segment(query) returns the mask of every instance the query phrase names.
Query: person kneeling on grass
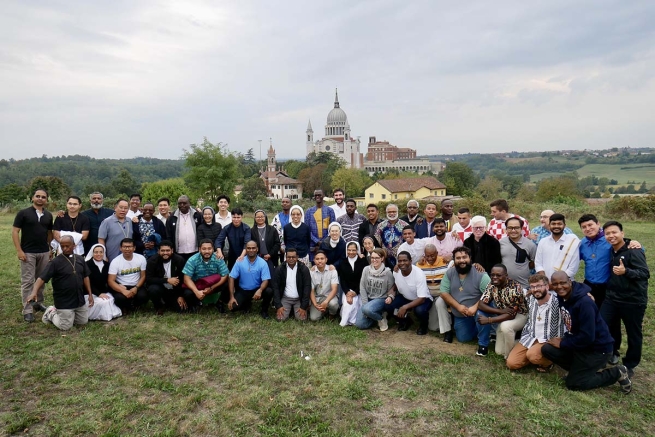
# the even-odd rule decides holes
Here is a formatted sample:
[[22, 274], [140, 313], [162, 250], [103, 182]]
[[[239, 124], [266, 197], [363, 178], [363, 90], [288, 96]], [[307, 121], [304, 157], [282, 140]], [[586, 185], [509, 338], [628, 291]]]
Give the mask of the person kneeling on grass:
[[527, 319], [528, 308], [522, 286], [517, 282], [508, 278], [506, 265], [498, 264], [491, 268], [490, 282], [483, 293], [479, 303], [476, 322], [477, 323], [479, 344], [486, 348], [481, 352], [487, 352], [489, 343], [492, 325], [497, 327], [497, 335], [495, 352], [506, 359], [514, 346], [516, 333], [524, 327]]
[[[93, 306], [93, 296], [89, 279], [90, 271], [83, 257], [73, 253], [75, 245], [73, 238], [69, 236], [65, 236], [60, 239], [62, 253], [53, 259], [37, 279], [26, 302], [36, 301], [38, 292], [44, 284], [52, 279], [54, 306], [49, 306], [44, 313], [42, 319], [45, 324], [51, 323], [61, 330], [70, 330], [74, 324], [83, 325], [88, 322], [88, 316], [89, 306]], [[88, 306], [85, 301], [84, 290], [86, 290], [88, 297]]]
[[336, 297], [338, 288], [338, 275], [336, 270], [331, 266], [327, 266], [327, 256], [322, 250], [318, 250], [314, 256], [314, 260], [315, 266], [310, 269], [312, 288], [310, 296], [311, 301], [310, 312], [310, 321], [316, 321], [321, 320], [326, 313], [329, 313], [330, 318], [334, 318], [338, 312], [339, 308], [338, 298]]
[[587, 285], [571, 281], [566, 271], [554, 272], [551, 278], [551, 286], [556, 292], [568, 332], [564, 336], [550, 339], [542, 348], [543, 356], [568, 371], [565, 381], [567, 388], [573, 390], [585, 390], [608, 386], [618, 382], [623, 393], [631, 393], [632, 385], [626, 366], [620, 365], [599, 371], [605, 367], [612, 355], [614, 341], [610, 334], [607, 326], [594, 302], [588, 294], [591, 289]]
[[152, 301], [156, 311], [157, 315], [162, 315], [166, 307], [172, 310], [180, 312], [188, 308], [183, 295], [184, 274], [183, 270], [186, 264], [184, 258], [174, 252], [173, 243], [167, 240], [162, 240], [159, 246], [158, 253], [147, 260], [146, 273], [146, 280], [149, 296]]
[[543, 357], [541, 350], [549, 339], [557, 337], [563, 337], [566, 331], [561, 319], [560, 308], [556, 293], [549, 291], [549, 280], [544, 274], [536, 274], [529, 277], [529, 288], [531, 296], [527, 296], [529, 308], [527, 320], [522, 332], [520, 340], [511, 351], [506, 361], [507, 367], [511, 370], [516, 370], [531, 364], [537, 365], [537, 371], [546, 372], [552, 365], [551, 361]]
[[271, 305], [273, 297], [273, 290], [268, 286], [271, 278], [270, 270], [266, 261], [258, 255], [259, 251], [258, 240], [252, 240], [247, 242], [245, 246], [246, 258], [236, 262], [229, 275], [229, 289], [230, 295], [228, 305], [229, 311], [240, 311], [249, 312], [252, 306], [252, 301], [261, 299], [262, 303], [260, 314], [263, 319], [269, 319], [268, 309]]
[[[454, 268], [448, 269], [441, 282], [441, 293], [437, 302], [440, 322], [451, 323], [447, 310], [448, 305], [451, 309], [454, 320], [454, 332], [459, 342], [468, 342], [473, 340], [478, 333], [475, 317], [482, 294], [490, 282], [489, 276], [484, 272], [480, 272], [473, 267], [470, 255], [471, 251], [468, 247], [460, 246], [453, 251]], [[453, 330], [449, 329], [444, 334], [444, 342], [452, 343], [453, 335]], [[486, 356], [485, 349], [479, 344], [478, 353]]]
[[224, 260], [218, 258], [214, 251], [213, 241], [206, 239], [200, 240], [200, 251], [189, 258], [182, 271], [184, 275], [184, 288], [183, 299], [187, 308], [192, 312], [197, 312], [201, 306], [212, 305], [216, 305], [221, 312], [225, 312], [219, 300], [220, 287], [226, 282], [229, 271]]
[[358, 311], [355, 325], [360, 329], [368, 329], [377, 321], [380, 331], [386, 331], [388, 328], [388, 324], [385, 314], [385, 304], [393, 302], [393, 293], [395, 281], [391, 269], [385, 266], [386, 251], [377, 247], [370, 252], [370, 265], [364, 268], [360, 282], [359, 288], [360, 292], [361, 306]]
[[298, 262], [298, 254], [296, 248], [287, 248], [286, 253], [286, 261], [276, 268], [273, 275], [272, 286], [276, 311], [276, 320], [283, 321], [290, 317], [292, 313], [296, 319], [303, 321], [307, 319], [307, 313], [310, 304], [311, 284], [311, 278], [309, 270], [303, 263]]
[[111, 290], [110, 292], [114, 298], [116, 304], [122, 311], [124, 315], [130, 310], [136, 309], [147, 303], [148, 299], [147, 289], [144, 287], [146, 274], [145, 274], [147, 263], [144, 256], [134, 253], [135, 249], [134, 239], [129, 238], [125, 238], [121, 240], [120, 249], [121, 254], [112, 260], [109, 267], [108, 284]]
[[416, 333], [419, 335], [427, 335], [428, 329], [429, 311], [433, 303], [433, 298], [427, 286], [427, 282], [426, 277], [422, 270], [412, 264], [411, 255], [407, 252], [400, 252], [397, 257], [397, 266], [399, 271], [393, 273], [396, 288], [398, 292], [394, 297], [393, 301], [385, 304], [385, 311], [388, 313], [395, 313], [398, 320], [398, 331], [406, 331], [413, 324], [409, 311], [413, 309], [415, 314], [419, 320], [419, 328]]

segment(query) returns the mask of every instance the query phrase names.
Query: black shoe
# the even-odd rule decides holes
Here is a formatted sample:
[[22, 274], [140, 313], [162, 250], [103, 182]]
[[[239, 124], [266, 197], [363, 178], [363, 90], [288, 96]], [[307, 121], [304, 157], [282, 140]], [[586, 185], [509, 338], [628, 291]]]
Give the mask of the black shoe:
[[260, 316], [264, 319], [269, 319], [270, 317], [267, 311], [262, 311], [261, 313], [260, 311]]
[[199, 305], [196, 305], [189, 307], [189, 309], [188, 309], [190, 313], [195, 314], [199, 313], [201, 307]]
[[490, 335], [490, 342], [495, 342], [496, 340], [496, 335], [497, 334], [493, 333], [491, 334]]
[[618, 354], [613, 354], [611, 358], [609, 359], [608, 363], [611, 365], [616, 365], [619, 363], [620, 355]]
[[411, 320], [403, 319], [402, 318], [399, 322], [398, 327], [398, 331], [407, 331], [410, 327], [412, 323]]
[[32, 302], [32, 307], [35, 311], [39, 311], [43, 312], [48, 308], [40, 302]]
[[420, 327], [416, 332], [417, 335], [426, 335], [428, 333], [428, 329], [426, 328]]
[[627, 368], [629, 378], [631, 379], [633, 378], [635, 373], [634, 368]]
[[620, 373], [620, 378], [619, 376], [618, 382], [623, 393], [627, 394], [631, 392], [632, 388], [632, 383], [629, 376], [628, 369], [623, 365], [618, 365], [617, 367]]
[[452, 343], [453, 341], [454, 334], [452, 330], [445, 333], [444, 332], [444, 336], [443, 341], [447, 343]]
[[479, 346], [477, 352], [476, 351], [476, 356], [481, 356], [486, 357], [488, 354], [488, 347], [483, 346]]
[[164, 312], [164, 309], [160, 308], [161, 309], [157, 309], [156, 312], [157, 316], [163, 316]]
[[224, 314], [226, 312], [225, 307], [225, 306], [222, 301], [221, 303], [220, 301], [216, 303], [216, 307], [218, 311], [220, 314]]
[[35, 319], [33, 313], [27, 313], [29, 314], [24, 314], [24, 321], [30, 323], [34, 322]]

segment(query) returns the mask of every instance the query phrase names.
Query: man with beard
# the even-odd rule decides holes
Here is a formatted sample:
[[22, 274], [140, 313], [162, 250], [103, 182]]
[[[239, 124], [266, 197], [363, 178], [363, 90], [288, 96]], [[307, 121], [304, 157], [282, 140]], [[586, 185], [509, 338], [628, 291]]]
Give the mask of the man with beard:
[[437, 212], [437, 207], [435, 203], [430, 202], [426, 204], [426, 206], [424, 210], [425, 218], [418, 220], [415, 229], [417, 238], [426, 238], [434, 236], [433, 230], [434, 222]]
[[141, 255], [134, 253], [135, 249], [134, 241], [130, 238], [123, 238], [120, 243], [120, 250], [121, 254], [112, 260], [109, 267], [108, 282], [108, 286], [117, 306], [126, 314], [131, 310], [135, 310], [146, 304], [148, 300], [148, 293], [144, 286], [145, 284], [147, 263], [145, 258]]
[[[540, 215], [540, 225], [532, 229], [531, 232], [527, 238], [528, 238], [534, 242], [537, 246], [541, 240], [551, 235], [549, 224], [550, 215], [551, 217], [555, 212], [552, 210], [543, 210]], [[574, 233], [568, 226], [564, 230], [564, 234], [569, 234]]]
[[387, 219], [379, 224], [376, 230], [375, 237], [381, 247], [386, 249], [387, 253], [387, 259], [393, 267], [396, 263], [396, 258], [398, 251], [398, 249], [403, 242], [402, 236], [403, 234], [403, 228], [409, 224], [398, 219], [398, 207], [394, 204], [389, 204], [386, 208]]
[[453, 235], [457, 236], [462, 243], [472, 234], [471, 218], [471, 214], [469, 208], [463, 207], [458, 209], [457, 220], [458, 222], [453, 224], [452, 229]]
[[276, 230], [279, 236], [280, 242], [280, 252], [281, 258], [283, 261], [285, 252], [284, 235], [283, 229], [290, 221], [290, 209], [292, 205], [290, 198], [284, 196], [281, 200], [282, 211], [275, 215], [271, 224]]
[[76, 242], [76, 246], [74, 252], [79, 255], [84, 255], [84, 241], [88, 238], [90, 227], [89, 219], [84, 215], [80, 214], [81, 200], [78, 196], [70, 196], [67, 200], [67, 211], [62, 215], [55, 218], [53, 229], [53, 238], [59, 243], [62, 236], [67, 235], [71, 236]]
[[[36, 300], [38, 293], [48, 281], [52, 279], [54, 305], [47, 308], [43, 315], [42, 321], [47, 324], [51, 323], [61, 330], [70, 330], [74, 324], [83, 325], [88, 322], [89, 306], [93, 306], [93, 296], [89, 279], [90, 270], [82, 256], [73, 254], [75, 244], [73, 238], [67, 235], [61, 238], [60, 243], [62, 253], [49, 263], [34, 284], [32, 293], [28, 297], [28, 301]], [[88, 294], [89, 305], [85, 302], [84, 294], [85, 289]]]
[[419, 208], [419, 202], [413, 199], [408, 202], [406, 206], [407, 210], [407, 214], [400, 218], [411, 226], [413, 230], [416, 230], [417, 223], [423, 220], [423, 217], [418, 214]]
[[486, 233], [486, 218], [482, 216], [474, 216], [471, 220], [471, 225], [473, 234], [464, 241], [464, 245], [470, 249], [472, 263], [476, 270], [490, 272], [493, 266], [502, 262], [499, 241]]
[[98, 234], [101, 223], [107, 218], [112, 216], [114, 214], [114, 210], [103, 207], [103, 202], [104, 198], [102, 193], [98, 192], [95, 192], [90, 195], [90, 202], [91, 208], [80, 213], [89, 219], [89, 233], [87, 239], [83, 241], [84, 247], [84, 252], [88, 253], [91, 247], [98, 243]]
[[163, 222], [154, 216], [154, 204], [148, 202], [143, 205], [141, 216], [136, 216], [132, 218], [133, 232], [133, 237], [136, 243], [136, 253], [144, 255], [147, 259], [152, 256], [157, 254], [159, 249], [159, 243], [166, 238], [166, 230]]
[[477, 356], [487, 356], [492, 324], [497, 330], [497, 336], [495, 350], [496, 354], [501, 355], [506, 359], [514, 345], [516, 332], [522, 329], [526, 323], [528, 310], [523, 289], [519, 283], [508, 278], [506, 267], [501, 263], [492, 268], [490, 276], [491, 281], [483, 293], [478, 306], [477, 320], [479, 346]]
[[393, 273], [396, 288], [398, 293], [393, 296], [393, 300], [385, 305], [385, 311], [389, 314], [395, 314], [398, 321], [398, 331], [407, 331], [412, 324], [412, 319], [408, 312], [413, 309], [416, 316], [419, 320], [419, 327], [415, 334], [420, 335], [426, 335], [428, 331], [428, 327], [429, 313], [433, 303], [433, 298], [427, 286], [425, 275], [422, 270], [412, 264], [411, 255], [407, 252], [401, 252], [398, 256], [398, 271]]
[[129, 204], [129, 209], [126, 215], [127, 219], [131, 221], [135, 217], [139, 217], [142, 213], [140, 209], [142, 200], [142, 196], [136, 192], [135, 194], [131, 194]]
[[21, 276], [21, 289], [24, 320], [29, 323], [34, 321], [33, 310], [45, 311], [43, 291], [44, 287], [40, 286], [34, 303], [30, 303], [28, 297], [32, 291], [36, 279], [43, 273], [50, 258], [50, 243], [52, 239], [53, 222], [51, 213], [45, 209], [48, 195], [44, 189], [36, 189], [32, 198], [32, 206], [18, 212], [13, 223], [12, 232], [12, 239], [20, 262]]
[[438, 253], [446, 262], [450, 262], [453, 256], [452, 253], [455, 248], [461, 245], [459, 239], [448, 232], [447, 224], [443, 218], [438, 217], [433, 220], [433, 235], [435, 236], [422, 240], [427, 244], [433, 244], [437, 249]]
[[338, 188], [333, 191], [333, 197], [336, 203], [329, 207], [334, 211], [335, 219], [337, 219], [345, 214], [346, 214], [345, 193], [341, 188]]
[[379, 219], [379, 214], [377, 205], [373, 204], [369, 204], [366, 209], [367, 213], [367, 220], [363, 220], [359, 227], [358, 234], [359, 242], [361, 247], [363, 247], [363, 241], [364, 237], [368, 235], [373, 236], [382, 220]]
[[359, 241], [359, 227], [365, 219], [365, 217], [357, 212], [355, 199], [349, 199], [345, 202], [346, 206], [346, 213], [338, 218], [337, 221], [341, 226], [342, 230], [342, 237], [346, 243]]
[[535, 259], [535, 270], [539, 273], [543, 273], [550, 278], [555, 271], [565, 271], [572, 280], [573, 280], [578, 270], [579, 264], [579, 248], [580, 240], [575, 234], [565, 234], [564, 229], [566, 225], [565, 218], [562, 214], [553, 214], [549, 219], [549, 225], [551, 232], [551, 236], [542, 239], [537, 248]]
[[521, 231], [523, 224], [522, 220], [516, 217], [511, 217], [506, 222], [507, 238], [500, 239], [500, 249], [502, 262], [507, 268], [509, 278], [519, 282], [524, 289], [528, 289], [528, 279], [530, 275], [530, 271], [534, 264], [537, 248], [529, 239], [523, 236]]
[[197, 228], [203, 221], [201, 213], [191, 209], [191, 204], [188, 196], [183, 195], [178, 198], [178, 207], [172, 215], [168, 219], [166, 225], [166, 238], [173, 243], [175, 252], [187, 260], [192, 256], [198, 252], [197, 235]]
[[128, 202], [124, 199], [119, 199], [115, 205], [114, 215], [110, 216], [101, 223], [98, 233], [98, 243], [106, 246], [106, 255], [110, 263], [117, 257], [121, 255], [121, 241], [126, 238], [132, 238], [133, 234], [133, 228], [131, 223], [126, 217], [128, 209]]
[[167, 197], [163, 197], [157, 200], [158, 215], [157, 213], [156, 217], [161, 220], [165, 227], [168, 218], [170, 215], [170, 201]]
[[222, 301], [227, 302], [227, 295], [219, 290], [222, 285], [226, 283], [228, 279], [229, 271], [224, 261], [218, 258], [214, 252], [214, 245], [212, 241], [208, 239], [200, 240], [200, 252], [195, 254], [188, 259], [183, 269], [184, 279], [184, 300], [190, 311], [197, 312], [201, 306], [216, 305], [220, 312], [224, 312], [222, 303], [219, 303], [219, 292]]
[[[262, 258], [258, 256], [259, 248], [257, 240], [252, 240], [247, 242], [245, 248], [246, 254], [246, 258], [236, 263], [229, 274], [229, 295], [228, 307], [230, 311], [242, 311], [247, 312], [251, 310], [253, 300], [262, 300], [260, 314], [263, 319], [269, 319], [268, 309], [271, 305], [273, 297], [273, 290], [268, 286], [271, 278], [269, 267], [266, 262]], [[234, 218], [234, 210], [232, 214]]]
[[183, 295], [183, 291], [182, 286], [184, 282], [184, 277], [183, 270], [185, 266], [185, 260], [179, 255], [174, 253], [173, 245], [169, 240], [164, 240], [160, 242], [158, 254], [152, 256], [147, 260], [146, 273], [146, 282], [149, 296], [153, 303], [155, 310], [158, 315], [162, 315], [165, 307], [182, 311], [187, 309], [187, 305]]
[[451, 309], [454, 320], [454, 333], [459, 342], [467, 342], [473, 340], [478, 334], [475, 317], [482, 294], [490, 282], [489, 276], [485, 273], [472, 268], [472, 264], [470, 256], [470, 249], [462, 245], [453, 251], [455, 269], [448, 269], [441, 282], [441, 294], [438, 300], [442, 302], [437, 308], [440, 326], [440, 330], [444, 335], [444, 342], [452, 343], [453, 337], [453, 329], [450, 323], [450, 316], [447, 310], [448, 305]]
[[634, 373], [634, 368], [640, 363], [642, 352], [642, 343], [643, 339], [642, 328], [648, 297], [648, 280], [650, 276], [644, 253], [641, 249], [629, 249], [625, 241], [622, 224], [616, 221], [609, 221], [603, 225], [604, 237], [612, 246], [611, 274], [607, 287], [607, 293], [605, 301], [601, 309], [601, 315], [608, 325], [614, 341], [613, 356], [612, 361], [618, 362], [621, 339], [621, 322], [624, 325], [628, 343], [628, 347], [622, 363], [627, 367], [630, 378]]
[[452, 200], [448, 199], [443, 199], [441, 202], [441, 218], [445, 221], [447, 232], [451, 232], [454, 224], [453, 221], [453, 210], [454, 206]]
[[552, 365], [551, 361], [543, 357], [541, 350], [548, 340], [557, 337], [564, 337], [565, 327], [562, 321], [558, 299], [556, 294], [549, 290], [549, 280], [544, 274], [536, 274], [529, 277], [529, 285], [530, 293], [527, 298], [529, 307], [527, 320], [522, 332], [520, 340], [511, 351], [506, 361], [507, 367], [511, 370], [516, 370], [533, 363], [540, 372], [545, 372]]
[[565, 381], [567, 388], [573, 390], [585, 390], [608, 386], [618, 382], [623, 393], [631, 393], [632, 386], [627, 367], [623, 365], [603, 369], [606, 365], [612, 353], [614, 341], [610, 334], [607, 326], [594, 302], [588, 294], [591, 289], [584, 284], [572, 281], [565, 271], [557, 271], [551, 277], [550, 286], [556, 292], [562, 312], [562, 316], [568, 332], [561, 337], [551, 338], [542, 348], [542, 353], [544, 357], [568, 371]]
[[328, 236], [329, 230], [329, 224], [336, 220], [334, 210], [324, 204], [324, 196], [323, 191], [319, 189], [314, 191], [314, 199], [316, 204], [305, 212], [304, 222], [309, 226], [311, 235], [310, 252], [310, 260], [313, 260], [313, 255], [318, 249], [321, 241]]

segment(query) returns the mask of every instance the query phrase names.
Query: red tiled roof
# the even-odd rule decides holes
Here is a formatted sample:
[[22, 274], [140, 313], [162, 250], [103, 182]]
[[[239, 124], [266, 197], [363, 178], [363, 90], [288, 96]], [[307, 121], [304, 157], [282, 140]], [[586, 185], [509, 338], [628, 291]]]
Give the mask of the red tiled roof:
[[426, 176], [426, 177], [411, 178], [379, 180], [377, 182], [392, 193], [401, 192], [414, 192], [423, 187], [425, 187], [431, 190], [438, 189], [444, 189], [447, 187], [435, 178]]

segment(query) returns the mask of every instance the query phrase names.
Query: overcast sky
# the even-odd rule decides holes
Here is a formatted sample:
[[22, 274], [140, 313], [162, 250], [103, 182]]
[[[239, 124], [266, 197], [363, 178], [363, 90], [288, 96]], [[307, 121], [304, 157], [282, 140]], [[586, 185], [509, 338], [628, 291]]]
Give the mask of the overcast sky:
[[338, 86], [341, 106], [347, 113], [353, 136], [360, 136], [364, 153], [369, 135], [426, 154], [654, 146], [655, 122], [655, 1], [539, 1], [471, 2], [384, 0], [360, 1], [173, 1], [3, 0], [0, 27], [0, 140], [1, 158], [83, 154], [95, 157], [126, 158], [140, 156], [179, 158], [184, 147], [204, 140], [227, 143], [231, 150], [243, 152], [252, 147], [258, 156], [260, 138], [264, 155], [271, 136], [279, 158], [304, 158], [306, 124], [311, 118], [315, 139], [320, 139]]

